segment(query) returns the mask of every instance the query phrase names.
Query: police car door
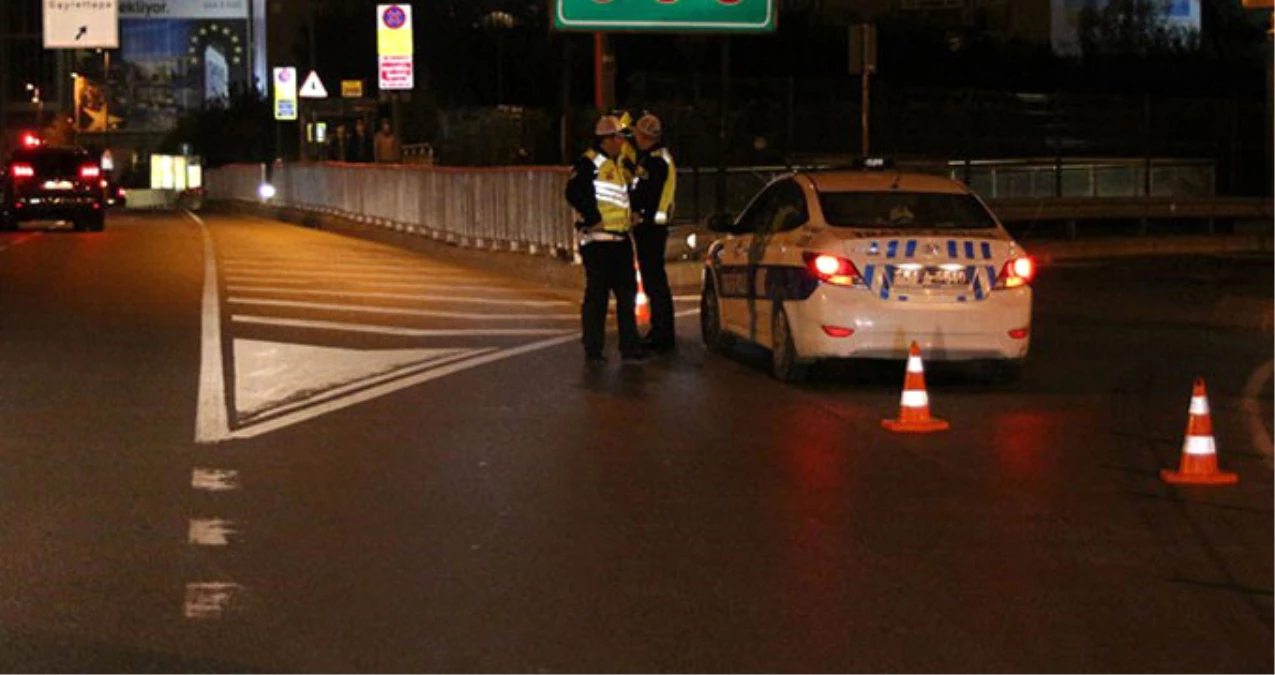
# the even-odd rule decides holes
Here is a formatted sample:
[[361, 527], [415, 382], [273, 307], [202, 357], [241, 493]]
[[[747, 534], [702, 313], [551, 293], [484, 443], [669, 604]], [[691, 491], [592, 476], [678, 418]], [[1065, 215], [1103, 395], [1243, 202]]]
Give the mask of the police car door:
[[749, 306], [750, 314], [749, 318], [755, 341], [764, 346], [772, 346], [771, 329], [774, 310], [778, 303], [796, 295], [806, 273], [799, 243], [805, 234], [799, 229], [810, 220], [805, 194], [795, 180], [787, 179], [775, 184], [774, 208], [769, 211], [769, 222], [763, 224], [754, 235], [751, 259], [755, 260], [754, 295]]
[[734, 224], [732, 236], [724, 244], [721, 255], [721, 268], [719, 274], [719, 293], [723, 323], [730, 332], [756, 340], [756, 335], [751, 317], [750, 306], [755, 302], [756, 292], [755, 284], [758, 266], [761, 261], [760, 252], [755, 242], [756, 233], [765, 229], [772, 222], [779, 195], [777, 184], [772, 184], [756, 196]]

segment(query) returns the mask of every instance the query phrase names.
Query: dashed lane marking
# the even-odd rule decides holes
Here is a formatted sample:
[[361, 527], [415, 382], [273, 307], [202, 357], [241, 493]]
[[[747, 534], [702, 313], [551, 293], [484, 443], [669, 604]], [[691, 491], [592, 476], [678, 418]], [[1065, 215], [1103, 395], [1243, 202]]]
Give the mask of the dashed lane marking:
[[359, 305], [266, 299], [253, 299], [238, 297], [229, 297], [227, 303], [241, 305], [337, 311], [386, 315], [428, 317], [483, 321], [524, 321], [547, 320], [579, 320], [579, 314], [491, 314], [383, 307], [378, 307]]
[[211, 492], [224, 492], [238, 489], [239, 483], [239, 475], [237, 471], [211, 468], [197, 467], [192, 470], [191, 487], [196, 490]]
[[227, 546], [238, 533], [235, 522], [216, 518], [208, 518], [206, 519], [193, 519], [189, 520], [188, 539], [189, 544], [199, 546]]
[[445, 302], [478, 305], [517, 306], [524, 307], [553, 307], [573, 304], [562, 300], [493, 299], [459, 295], [440, 295], [397, 293], [364, 291], [346, 291], [302, 289], [274, 286], [228, 285], [227, 290], [233, 292], [281, 293], [293, 295], [327, 296], [341, 298], [362, 298], [404, 300], [424, 302]]
[[241, 585], [231, 582], [196, 582], [186, 584], [184, 603], [184, 617], [191, 620], [210, 620], [222, 618], [225, 613], [232, 608], [235, 598], [244, 590]]
[[284, 327], [414, 337], [496, 337], [557, 335], [562, 333], [562, 329], [420, 329], [312, 320], [285, 319], [244, 315], [233, 315], [232, 323]]

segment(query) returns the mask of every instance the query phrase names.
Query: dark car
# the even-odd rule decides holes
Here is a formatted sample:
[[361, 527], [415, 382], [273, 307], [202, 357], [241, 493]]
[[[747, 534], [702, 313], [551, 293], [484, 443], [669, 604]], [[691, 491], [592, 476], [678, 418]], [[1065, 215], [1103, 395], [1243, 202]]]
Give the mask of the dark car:
[[55, 221], [69, 222], [78, 230], [101, 231], [104, 227], [105, 191], [102, 185], [103, 173], [97, 159], [86, 150], [76, 147], [37, 146], [17, 149], [10, 157], [0, 178], [0, 189], [3, 199], [0, 203], [0, 228], [15, 229], [24, 222]]

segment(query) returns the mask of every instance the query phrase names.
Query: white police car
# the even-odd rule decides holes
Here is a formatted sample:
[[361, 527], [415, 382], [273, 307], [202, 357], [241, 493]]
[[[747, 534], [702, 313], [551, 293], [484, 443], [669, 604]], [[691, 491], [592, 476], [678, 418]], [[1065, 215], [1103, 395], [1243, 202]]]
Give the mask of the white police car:
[[1028, 353], [1031, 335], [1033, 262], [974, 193], [962, 184], [944, 177], [887, 171], [800, 172], [776, 178], [760, 191], [732, 224], [720, 219], [709, 226], [728, 235], [709, 247], [702, 283], [701, 326], [705, 344], [720, 349], [738, 337], [771, 349], [773, 374], [784, 381], [799, 381], [812, 361], [835, 358], [906, 359], [910, 343], [916, 340], [928, 361], [985, 361], [994, 365], [999, 377], [1016, 378]]

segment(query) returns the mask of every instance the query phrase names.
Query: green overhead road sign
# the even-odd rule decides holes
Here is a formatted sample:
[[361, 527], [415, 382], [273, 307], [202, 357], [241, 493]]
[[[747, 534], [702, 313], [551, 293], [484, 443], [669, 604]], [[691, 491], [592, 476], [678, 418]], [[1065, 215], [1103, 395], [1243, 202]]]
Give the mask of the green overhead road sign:
[[721, 33], [761, 33], [774, 31], [776, 26], [776, 0], [553, 0], [554, 29], [565, 31], [614, 32], [698, 32]]

